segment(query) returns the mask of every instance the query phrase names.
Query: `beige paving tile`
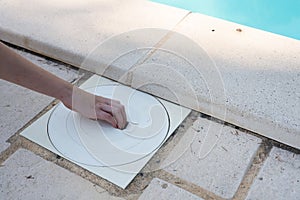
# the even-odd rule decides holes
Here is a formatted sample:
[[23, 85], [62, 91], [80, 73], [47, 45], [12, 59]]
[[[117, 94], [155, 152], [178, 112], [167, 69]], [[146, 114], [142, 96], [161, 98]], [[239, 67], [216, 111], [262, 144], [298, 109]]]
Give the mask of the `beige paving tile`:
[[[300, 41], [269, 33], [203, 15], [193, 13], [180, 23], [176, 33], [172, 34], [160, 47], [142, 66], [145, 70], [135, 74], [133, 79], [137, 82], [146, 82], [150, 80], [168, 88], [176, 93], [184, 105], [224, 120], [295, 147], [300, 148], [300, 94], [300, 78]], [[171, 99], [170, 95], [164, 95], [165, 91], [154, 88], [148, 90], [166, 98]], [[235, 31], [239, 28], [243, 31]]]
[[[6, 149], [10, 145], [5, 141], [11, 136], [18, 130], [21, 128], [41, 111], [54, 100], [54, 99], [13, 84], [0, 79], [0, 91], [1, 89], [0, 98], [0, 152]], [[76, 71], [68, 68], [64, 65], [49, 61], [41, 57], [30, 54], [25, 52], [16, 51], [26, 58], [50, 72], [68, 81], [75, 80], [78, 76]]]
[[[63, 1], [55, 0], [50, 2], [40, 1], [29, 1], [25, 2], [20, 0], [5, 0], [0, 3], [1, 18], [0, 21], [0, 39], [1, 39], [63, 61], [79, 66], [93, 49], [104, 41], [111, 37], [134, 29], [151, 28], [171, 29], [189, 12], [183, 10], [166, 6], [149, 1], [143, 0], [132, 0], [128, 1], [116, 0], [81, 0], [75, 1], [69, 0]], [[152, 45], [161, 39], [161, 35], [153, 41], [150, 35], [144, 35], [144, 40], [141, 41], [135, 38], [123, 38], [116, 44], [118, 48], [122, 49], [127, 46], [145, 46]], [[101, 58], [92, 58], [96, 60], [98, 65], [102, 64]], [[105, 49], [104, 52], [109, 53], [111, 49]]]
[[275, 199], [282, 200], [286, 199], [293, 200], [299, 199], [300, 191], [300, 172], [299, 174], [300, 166], [300, 155], [295, 154], [291, 152], [274, 147], [271, 151], [267, 159], [253, 184], [250, 189], [249, 193], [246, 199], [248, 200], [271, 199]]
[[5, 161], [0, 169], [0, 189], [1, 199], [21, 199], [25, 200], [36, 199], [106, 199], [121, 199], [110, 195], [102, 188], [93, 184], [82, 178], [54, 164], [44, 160], [31, 152], [23, 149], [20, 149]]
[[157, 178], [154, 178], [149, 185], [144, 191], [140, 197], [139, 196], [139, 200], [157, 199], [164, 200], [170, 200], [168, 199], [177, 200], [187, 199], [190, 200], [201, 200], [203, 199], [199, 197], [180, 188], [162, 180]]
[[[179, 102], [186, 106], [217, 117], [263, 135], [295, 147], [300, 148], [299, 138], [300, 132], [299, 104], [300, 94], [299, 88], [300, 64], [300, 49], [299, 41], [232, 23], [198, 14], [191, 14], [181, 22], [176, 29], [177, 33], [169, 34], [156, 47], [161, 48], [153, 53], [146, 62], [142, 62], [149, 54], [150, 49], [165, 35], [166, 31], [143, 30], [135, 31], [131, 30], [145, 28], [172, 29], [189, 12], [143, 0], [119, 1], [97, 1], [93, 0], [85, 1], [44, 2], [32, 3], [17, 0], [1, 2], [0, 34], [3, 39], [78, 66], [82, 64], [88, 69], [140, 89], [170, 100]], [[22, 6], [22, 12], [18, 11]]]
[[[226, 199], [232, 198], [237, 190], [257, 151], [261, 141], [259, 138], [249, 135], [237, 130], [200, 117], [185, 134], [163, 163], [161, 167], [168, 172], [187, 181], [195, 184], [213, 193]], [[210, 135], [212, 140], [205, 140]]]

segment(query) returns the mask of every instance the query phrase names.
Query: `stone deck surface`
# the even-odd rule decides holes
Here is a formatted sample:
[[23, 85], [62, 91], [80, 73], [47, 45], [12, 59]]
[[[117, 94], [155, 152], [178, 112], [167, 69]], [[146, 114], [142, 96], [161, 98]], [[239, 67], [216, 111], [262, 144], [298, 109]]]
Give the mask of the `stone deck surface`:
[[[206, 119], [200, 118], [189, 128], [181, 140], [171, 152], [164, 162], [165, 170], [176, 176], [193, 183], [214, 193], [226, 199], [229, 199], [233, 197], [242, 181], [245, 174], [249, 168], [261, 142], [259, 138], [244, 133], [233, 128], [224, 126]], [[216, 140], [210, 142], [211, 147], [207, 147], [209, 148], [206, 155], [201, 154], [205, 147], [203, 144], [205, 138], [208, 134], [214, 134]]]
[[[186, 106], [195, 110], [181, 125], [170, 139], [149, 162], [161, 166], [154, 170], [143, 170], [125, 190], [118, 187], [86, 171], [74, 164], [57, 156], [20, 136], [18, 130], [34, 120], [38, 113], [45, 111], [45, 107], [52, 107], [53, 99], [0, 80], [0, 198], [9, 199], [136, 199], [170, 198], [174, 195], [188, 199], [297, 199], [300, 195], [299, 184], [300, 112], [300, 81], [300, 48], [299, 41], [253, 29], [236, 24], [143, 0], [83, 1], [40, 1], [2, 0], [0, 4], [0, 40], [8, 42], [105, 76]], [[69, 81], [73, 81], [85, 70], [70, 69], [67, 65], [28, 53], [18, 52], [40, 66]], [[201, 113], [214, 116], [222, 120], [211, 119]]]
[[[184, 121], [165, 145], [156, 154], [150, 161], [149, 165], [158, 165], [150, 171], [147, 165], [125, 190], [121, 189], [105, 180], [86, 171], [71, 162], [58, 157], [54, 154], [20, 136], [18, 129], [33, 121], [35, 116], [46, 107], [53, 107], [52, 99], [18, 87], [9, 83], [3, 82], [1, 96], [1, 105], [10, 105], [1, 107], [1, 113], [6, 113], [16, 117], [6, 118], [2, 116], [1, 123], [9, 122], [11, 129], [1, 128], [0, 181], [0, 187], [1, 197], [8, 199], [30, 199], [34, 198], [43, 199], [145, 199], [163, 198], [168, 199], [174, 196], [189, 199], [259, 199], [263, 198], [284, 199], [288, 193], [290, 199], [297, 199], [300, 193], [299, 189], [299, 151], [281, 144], [287, 151], [273, 146], [273, 142], [276, 146], [280, 145], [270, 140], [223, 122], [194, 111]], [[24, 52], [17, 51], [37, 64], [69, 81], [78, 78], [78, 72], [66, 65]], [[17, 115], [19, 108], [22, 108], [22, 115]], [[13, 110], [16, 114], [10, 114]]]
[[113, 198], [102, 188], [58, 166], [37, 156], [31, 152], [23, 149], [20, 149], [14, 153], [11, 157], [2, 164], [3, 165], [0, 169], [1, 184], [0, 189], [1, 199], [22, 199], [26, 200], [35, 199], [94, 199], [122, 199], [117, 197]]
[[[1, 99], [0, 104], [1, 109], [0, 122], [0, 152], [6, 149], [10, 145], [5, 141], [14, 134], [46, 107], [54, 100], [53, 98], [34, 92], [30, 90], [13, 84], [3, 80], [0, 80]], [[55, 63], [47, 60], [43, 58], [29, 53], [15, 50], [20, 54], [32, 62], [54, 74], [68, 81], [75, 81], [78, 77], [78, 72], [60, 63]]]
[[294, 200], [299, 199], [300, 189], [300, 172], [299, 174], [300, 166], [300, 155], [277, 148], [273, 148], [268, 158], [257, 177], [247, 197], [247, 200], [270, 199], [285, 199]]
[[300, 119], [298, 114], [300, 110], [300, 93], [298, 85], [300, 84], [300, 41], [281, 36], [233, 23], [180, 9], [144, 0], [132, 0], [128, 1], [114, 0], [61, 1], [55, 0], [50, 3], [42, 1], [2, 0], [0, 4], [0, 39], [39, 53], [88, 70], [127, 84], [174, 102], [179, 102], [185, 106], [210, 115], [289, 145], [300, 148]]

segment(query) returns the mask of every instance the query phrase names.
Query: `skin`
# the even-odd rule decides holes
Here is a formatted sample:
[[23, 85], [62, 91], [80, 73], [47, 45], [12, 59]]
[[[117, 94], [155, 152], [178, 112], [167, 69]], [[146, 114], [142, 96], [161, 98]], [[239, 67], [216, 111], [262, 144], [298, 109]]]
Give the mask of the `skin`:
[[114, 100], [91, 94], [81, 89], [41, 68], [32, 63], [10, 49], [2, 43], [0, 41], [0, 78], [38, 92], [58, 99], [68, 108], [77, 112], [88, 118], [95, 120], [103, 120], [109, 123], [116, 128], [123, 129], [126, 127], [127, 123], [126, 115], [124, 107], [119, 101]]

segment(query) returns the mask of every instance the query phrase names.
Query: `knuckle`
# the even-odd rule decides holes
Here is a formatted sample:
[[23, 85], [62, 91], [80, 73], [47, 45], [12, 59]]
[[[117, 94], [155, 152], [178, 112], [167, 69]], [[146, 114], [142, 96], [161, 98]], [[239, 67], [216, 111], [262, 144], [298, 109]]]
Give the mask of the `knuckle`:
[[98, 118], [102, 120], [109, 118], [109, 115], [107, 113], [103, 112], [99, 112], [98, 114]]
[[101, 108], [102, 107], [102, 103], [100, 102], [96, 102], [95, 106], [98, 108]]

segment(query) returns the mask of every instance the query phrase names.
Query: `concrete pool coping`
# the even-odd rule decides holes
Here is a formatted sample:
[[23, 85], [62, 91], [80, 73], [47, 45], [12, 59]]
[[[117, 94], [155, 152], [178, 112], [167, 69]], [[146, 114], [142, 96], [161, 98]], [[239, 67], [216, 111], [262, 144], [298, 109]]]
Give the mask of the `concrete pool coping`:
[[[82, 65], [95, 46], [113, 36], [123, 33], [120, 37], [114, 37], [122, 41], [113, 40], [109, 47], [112, 51], [102, 52], [104, 58], [113, 58], [127, 50], [143, 47], [152, 47], [151, 51], [139, 51], [129, 57], [113, 64], [102, 75], [135, 87], [139, 86], [143, 82], [149, 82], [168, 87], [181, 99], [180, 103], [185, 106], [208, 114], [270, 138], [300, 149], [300, 92], [297, 86], [300, 85], [300, 48], [299, 41], [226, 21], [147, 1], [134, 0], [125, 2], [119, 1], [65, 1], [43, 2], [33, 3], [14, 0], [1, 2], [0, 39], [61, 61], [99, 73], [89, 65]], [[159, 49], [166, 49], [174, 51], [193, 61], [196, 70], [209, 69], [211, 59], [221, 77], [215, 76], [204, 77], [204, 83], [208, 84], [208, 91], [212, 92], [224, 89], [220, 99], [216, 94], [214, 104], [208, 96], [203, 95], [206, 87], [202, 88], [199, 76], [189, 72], [189, 65], [164, 53]], [[187, 93], [181, 82], [166, 78], [168, 71], [160, 70], [154, 66], [152, 61], [158, 62], [162, 65], [178, 71], [192, 86], [194, 93]], [[177, 100], [161, 88], [152, 86], [140, 89], [171, 101]], [[152, 66], [157, 71], [139, 71], [123, 74], [135, 64]], [[145, 36], [140, 32], [131, 32], [127, 36], [125, 32], [144, 28], [151, 28], [162, 29], [171, 31], [155, 31]], [[191, 46], [177, 45], [189, 40], [182, 39], [182, 35], [192, 40], [192, 44], [197, 44], [195, 52]], [[97, 64], [101, 71], [109, 60], [93, 59], [93, 64]], [[215, 82], [224, 84], [215, 89], [211, 83]], [[198, 46], [204, 51], [199, 57]]]

